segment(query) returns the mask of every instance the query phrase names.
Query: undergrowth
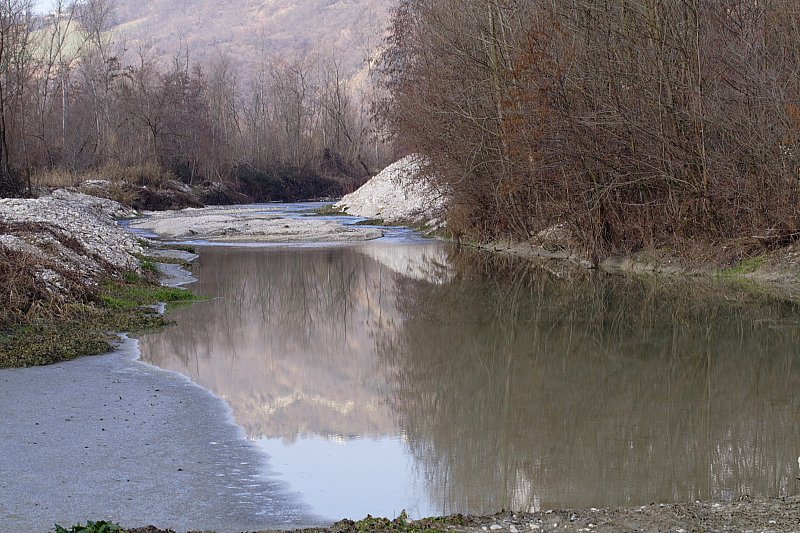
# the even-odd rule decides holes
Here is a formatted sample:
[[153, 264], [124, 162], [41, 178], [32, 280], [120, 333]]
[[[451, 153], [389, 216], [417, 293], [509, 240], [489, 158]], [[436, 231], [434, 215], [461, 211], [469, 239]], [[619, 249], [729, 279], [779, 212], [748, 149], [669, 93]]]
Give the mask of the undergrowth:
[[767, 260], [766, 255], [761, 255], [749, 258], [742, 260], [739, 264], [734, 267], [719, 271], [719, 275], [723, 277], [736, 277], [741, 276], [755, 272], [764, 265]]
[[176, 305], [191, 302], [199, 299], [192, 293], [183, 289], [166, 287], [150, 283], [144, 278], [133, 273], [126, 276], [126, 283], [107, 282], [104, 286], [101, 295], [102, 302], [108, 309], [117, 310], [130, 309], [162, 302], [171, 305]]

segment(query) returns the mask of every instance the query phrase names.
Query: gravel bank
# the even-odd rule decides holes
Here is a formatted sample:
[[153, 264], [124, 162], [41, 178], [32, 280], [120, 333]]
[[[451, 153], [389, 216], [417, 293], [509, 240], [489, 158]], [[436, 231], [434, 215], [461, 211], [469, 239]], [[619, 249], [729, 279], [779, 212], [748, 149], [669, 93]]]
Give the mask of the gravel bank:
[[430, 227], [436, 229], [443, 226], [443, 216], [446, 205], [446, 194], [436, 188], [429, 178], [423, 175], [424, 157], [416, 154], [406, 157], [390, 165], [356, 191], [343, 197], [335, 206], [351, 215], [372, 219], [380, 219], [389, 224], [398, 224]]
[[379, 229], [344, 225], [336, 221], [313, 218], [289, 217], [271, 213], [269, 208], [210, 207], [199, 209], [185, 209], [180, 211], [148, 213], [148, 217], [131, 222], [130, 227], [136, 230], [150, 232], [168, 239], [198, 241], [225, 242], [297, 243], [365, 241], [381, 237], [384, 233]]
[[[800, 531], [800, 496], [783, 499], [714, 503], [700, 502], [680, 504], [656, 504], [633, 508], [570, 510], [557, 510], [528, 513], [501, 512], [493, 516], [455, 516], [417, 520], [396, 519], [392, 520], [369, 518], [359, 521], [343, 520], [329, 527], [294, 531], [293, 533], [418, 533], [428, 531], [438, 531], [460, 533], [604, 533], [663, 532], [684, 533], [693, 532], [720, 533], [738, 532], [759, 533], [783, 533]], [[154, 528], [132, 529], [130, 533], [175, 533]]]
[[136, 212], [114, 201], [97, 198], [83, 194], [57, 190], [51, 194], [37, 199], [0, 199], [0, 248], [29, 256], [29, 264], [37, 265], [37, 276], [55, 292], [63, 289], [66, 285], [63, 278], [69, 274], [80, 276], [87, 284], [117, 270], [139, 270], [139, 261], [136, 256], [144, 251], [139, 239], [116, 223], [114, 219], [134, 216]]

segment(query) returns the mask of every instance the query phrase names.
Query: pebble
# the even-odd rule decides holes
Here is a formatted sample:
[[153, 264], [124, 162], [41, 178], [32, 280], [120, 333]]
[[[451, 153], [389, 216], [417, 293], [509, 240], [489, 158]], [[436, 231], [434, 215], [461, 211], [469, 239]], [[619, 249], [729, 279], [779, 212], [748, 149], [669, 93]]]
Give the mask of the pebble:
[[498, 524], [492, 524], [489, 529], [493, 531], [501, 530], [504, 528]]
[[519, 531], [516, 526], [512, 524], [512, 525], [509, 526], [509, 529], [510, 533], [519, 533]]

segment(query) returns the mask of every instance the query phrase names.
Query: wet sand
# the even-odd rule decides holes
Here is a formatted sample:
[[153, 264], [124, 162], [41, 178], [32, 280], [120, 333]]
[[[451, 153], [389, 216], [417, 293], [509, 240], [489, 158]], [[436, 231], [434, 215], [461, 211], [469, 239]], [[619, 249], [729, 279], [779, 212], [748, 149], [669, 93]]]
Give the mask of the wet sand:
[[236, 531], [324, 524], [324, 520], [306, 514], [296, 495], [289, 494], [282, 484], [267, 475], [263, 457], [244, 437], [223, 401], [177, 374], [163, 371], [134, 360], [138, 352], [138, 341], [127, 339], [116, 353], [43, 367], [0, 371], [0, 515], [0, 531], [41, 533], [52, 529], [55, 523], [67, 526], [88, 520], [110, 520], [131, 527], [151, 524], [176, 530], [212, 529], [222, 533]]

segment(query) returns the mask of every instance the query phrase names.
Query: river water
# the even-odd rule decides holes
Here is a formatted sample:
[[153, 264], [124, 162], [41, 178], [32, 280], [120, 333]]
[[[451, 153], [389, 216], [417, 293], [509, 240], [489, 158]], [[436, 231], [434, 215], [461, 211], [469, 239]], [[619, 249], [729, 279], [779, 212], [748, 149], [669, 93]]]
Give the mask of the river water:
[[411, 238], [398, 238], [340, 247], [203, 247], [193, 273], [200, 281], [191, 288], [212, 299], [169, 313], [176, 325], [139, 339], [143, 361], [182, 374], [225, 400], [246, 436], [264, 454], [266, 475], [280, 484], [312, 514], [329, 520], [377, 515], [395, 516], [404, 508], [411, 516], [551, 508], [616, 506], [705, 499], [724, 500], [797, 494], [800, 447], [800, 314], [793, 304], [763, 297], [755, 291], [718, 282], [635, 279], [565, 271], [455, 250], [447, 244]]

